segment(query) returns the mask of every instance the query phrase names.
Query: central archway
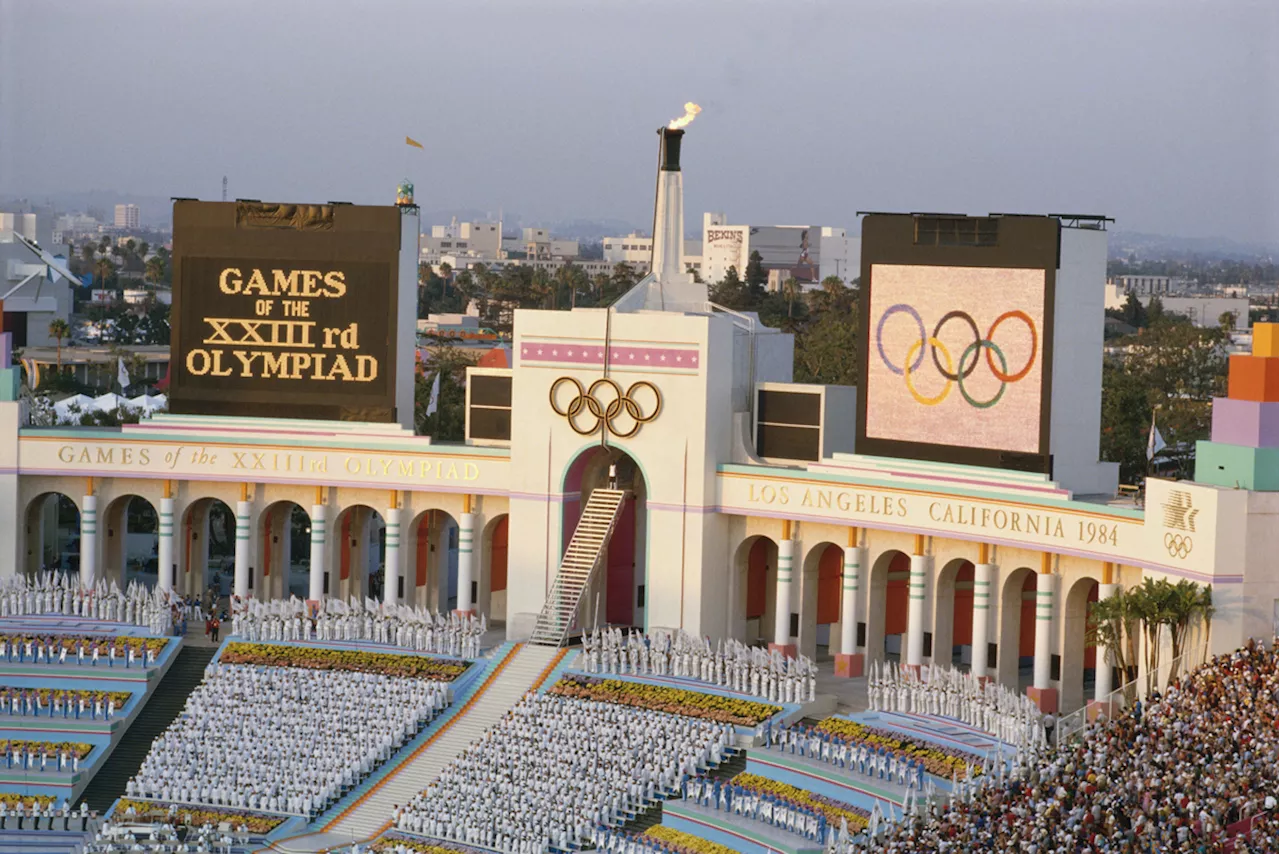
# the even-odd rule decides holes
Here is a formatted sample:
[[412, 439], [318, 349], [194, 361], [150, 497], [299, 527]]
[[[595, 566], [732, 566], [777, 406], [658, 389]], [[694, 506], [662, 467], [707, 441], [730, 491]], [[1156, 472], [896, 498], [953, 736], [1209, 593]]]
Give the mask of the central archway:
[[869, 599], [866, 638], [867, 661], [898, 660], [904, 655], [908, 616], [908, 583], [910, 572], [910, 558], [904, 551], [890, 550], [881, 554], [872, 565], [869, 581]]
[[26, 571], [33, 574], [42, 570], [62, 570], [70, 572], [79, 572], [80, 513], [76, 503], [65, 494], [52, 492], [39, 495], [29, 503], [26, 516]]
[[626, 494], [608, 546], [604, 566], [596, 570], [591, 583], [585, 591], [578, 615], [580, 628], [591, 628], [598, 625], [645, 628], [645, 578], [647, 566], [647, 484], [643, 471], [629, 454], [616, 447], [593, 446], [582, 451], [566, 469], [562, 490], [565, 495], [560, 553], [564, 554], [575, 531], [583, 508], [589, 500], [592, 490], [609, 486], [611, 466], [616, 472], [617, 484]]

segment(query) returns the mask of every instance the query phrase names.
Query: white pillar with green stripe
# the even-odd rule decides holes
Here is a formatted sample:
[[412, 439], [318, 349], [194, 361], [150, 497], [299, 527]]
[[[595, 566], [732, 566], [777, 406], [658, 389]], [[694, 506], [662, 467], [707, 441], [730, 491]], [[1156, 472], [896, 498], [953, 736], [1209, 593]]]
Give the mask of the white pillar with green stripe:
[[250, 568], [250, 519], [251, 503], [246, 500], [237, 501], [236, 510], [234, 564], [234, 594], [242, 600], [249, 598]]
[[80, 521], [80, 583], [83, 588], [92, 588], [96, 580], [97, 548], [97, 500], [95, 495], [87, 495], [83, 497]]
[[469, 613], [474, 610], [475, 605], [471, 598], [471, 592], [473, 576], [473, 543], [475, 519], [475, 513], [463, 512], [459, 521], [458, 587], [457, 592], [457, 611]]
[[172, 590], [174, 582], [174, 498], [166, 497], [160, 499], [159, 522], [159, 530], [157, 548], [158, 574], [157, 585], [161, 591], [168, 592]]
[[401, 529], [401, 510], [397, 508], [389, 508], [385, 515], [384, 596], [384, 603], [389, 605], [398, 603], [400, 569], [401, 563], [400, 557]]
[[867, 559], [867, 548], [858, 546], [846, 546], [843, 550], [843, 556], [840, 654], [852, 655], [856, 653], [856, 631], [859, 618], [858, 601], [860, 578]]
[[1051, 689], [1052, 630], [1055, 594], [1055, 575], [1043, 572], [1038, 574], [1036, 596], [1034, 666], [1033, 687], [1037, 689]]
[[787, 646], [791, 644], [790, 635], [791, 594], [792, 588], [795, 541], [787, 537], [778, 543], [778, 559], [775, 600], [775, 622], [774, 643], [779, 646]]
[[992, 592], [996, 575], [996, 565], [989, 563], [979, 563], [974, 566], [974, 578], [971, 647], [971, 673], [979, 678], [988, 676], [987, 669], [987, 652], [989, 644], [989, 629]]
[[324, 597], [324, 567], [327, 523], [326, 518], [326, 504], [314, 504], [311, 509], [310, 520], [310, 527], [309, 599], [319, 601]]
[[924, 630], [924, 608], [928, 578], [933, 558], [927, 555], [912, 555], [910, 559], [910, 572], [908, 584], [908, 615], [906, 655], [906, 666], [919, 667], [923, 662]]

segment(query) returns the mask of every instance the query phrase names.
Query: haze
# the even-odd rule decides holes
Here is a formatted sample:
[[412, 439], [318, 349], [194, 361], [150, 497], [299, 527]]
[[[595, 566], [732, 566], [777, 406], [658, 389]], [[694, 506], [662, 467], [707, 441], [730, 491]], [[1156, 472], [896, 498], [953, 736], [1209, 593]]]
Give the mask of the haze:
[[[693, 99], [705, 108], [687, 136], [684, 159], [688, 218], [723, 209], [733, 222], [832, 224], [857, 229], [857, 210], [1081, 212], [1114, 215], [1121, 229], [1275, 244], [1277, 229], [1277, 3], [1185, 0], [1054, 2], [530, 2], [77, 2], [0, 0], [0, 196], [96, 190], [217, 199], [225, 173], [233, 195], [267, 200], [393, 202], [396, 181], [409, 175], [425, 209], [519, 210], [526, 221], [613, 217], [643, 224], [652, 216], [655, 131]], [[404, 145], [406, 134], [424, 142], [425, 152]]]

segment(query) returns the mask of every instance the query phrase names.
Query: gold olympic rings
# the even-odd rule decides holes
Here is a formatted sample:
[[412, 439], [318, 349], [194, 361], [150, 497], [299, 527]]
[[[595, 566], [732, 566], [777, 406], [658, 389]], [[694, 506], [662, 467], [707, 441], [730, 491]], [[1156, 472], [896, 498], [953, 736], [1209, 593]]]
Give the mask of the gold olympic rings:
[[[648, 381], [640, 380], [630, 385], [625, 393], [617, 382], [607, 377], [596, 379], [586, 389], [576, 377], [562, 376], [552, 384], [549, 394], [551, 408], [556, 414], [566, 419], [573, 430], [581, 436], [591, 436], [602, 429], [618, 438], [629, 438], [636, 435], [643, 425], [656, 419], [662, 408], [661, 395], [656, 386]], [[565, 383], [571, 384], [577, 392], [563, 408], [557, 401], [557, 390]], [[646, 414], [635, 396], [635, 392], [646, 388], [653, 396], [652, 411]], [[632, 422], [628, 429], [618, 429], [616, 423], [619, 418], [628, 419]], [[580, 426], [579, 419], [585, 414], [594, 420], [587, 426]], [[601, 389], [608, 389], [610, 393], [606, 400], [599, 399], [596, 392]]]

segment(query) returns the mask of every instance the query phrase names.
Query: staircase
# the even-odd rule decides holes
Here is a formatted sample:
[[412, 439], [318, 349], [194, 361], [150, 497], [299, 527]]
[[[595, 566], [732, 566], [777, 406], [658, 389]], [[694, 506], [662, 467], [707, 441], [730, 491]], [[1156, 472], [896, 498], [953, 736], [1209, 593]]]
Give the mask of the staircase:
[[591, 492], [563, 558], [558, 572], [535, 624], [530, 640], [532, 644], [555, 646], [564, 646], [573, 625], [583, 592], [604, 555], [626, 493], [622, 490], [598, 488]]
[[[418, 752], [390, 771], [381, 783], [324, 827], [321, 835], [333, 845], [338, 840], [366, 840], [378, 834], [391, 819], [393, 806], [404, 804], [438, 777], [443, 769], [486, 731], [501, 720], [510, 709], [549, 671], [559, 655], [557, 650], [541, 646], [521, 645], [515, 647], [487, 684], [481, 687], [457, 716]], [[300, 839], [275, 843], [276, 851], [297, 851], [316, 850]]]
[[204, 678], [205, 670], [216, 652], [216, 647], [199, 647], [185, 646], [115, 748], [84, 790], [79, 801], [87, 803], [90, 809], [103, 814], [118, 797], [124, 796], [127, 781], [136, 774], [150, 749], [152, 743], [180, 714], [190, 693]]

